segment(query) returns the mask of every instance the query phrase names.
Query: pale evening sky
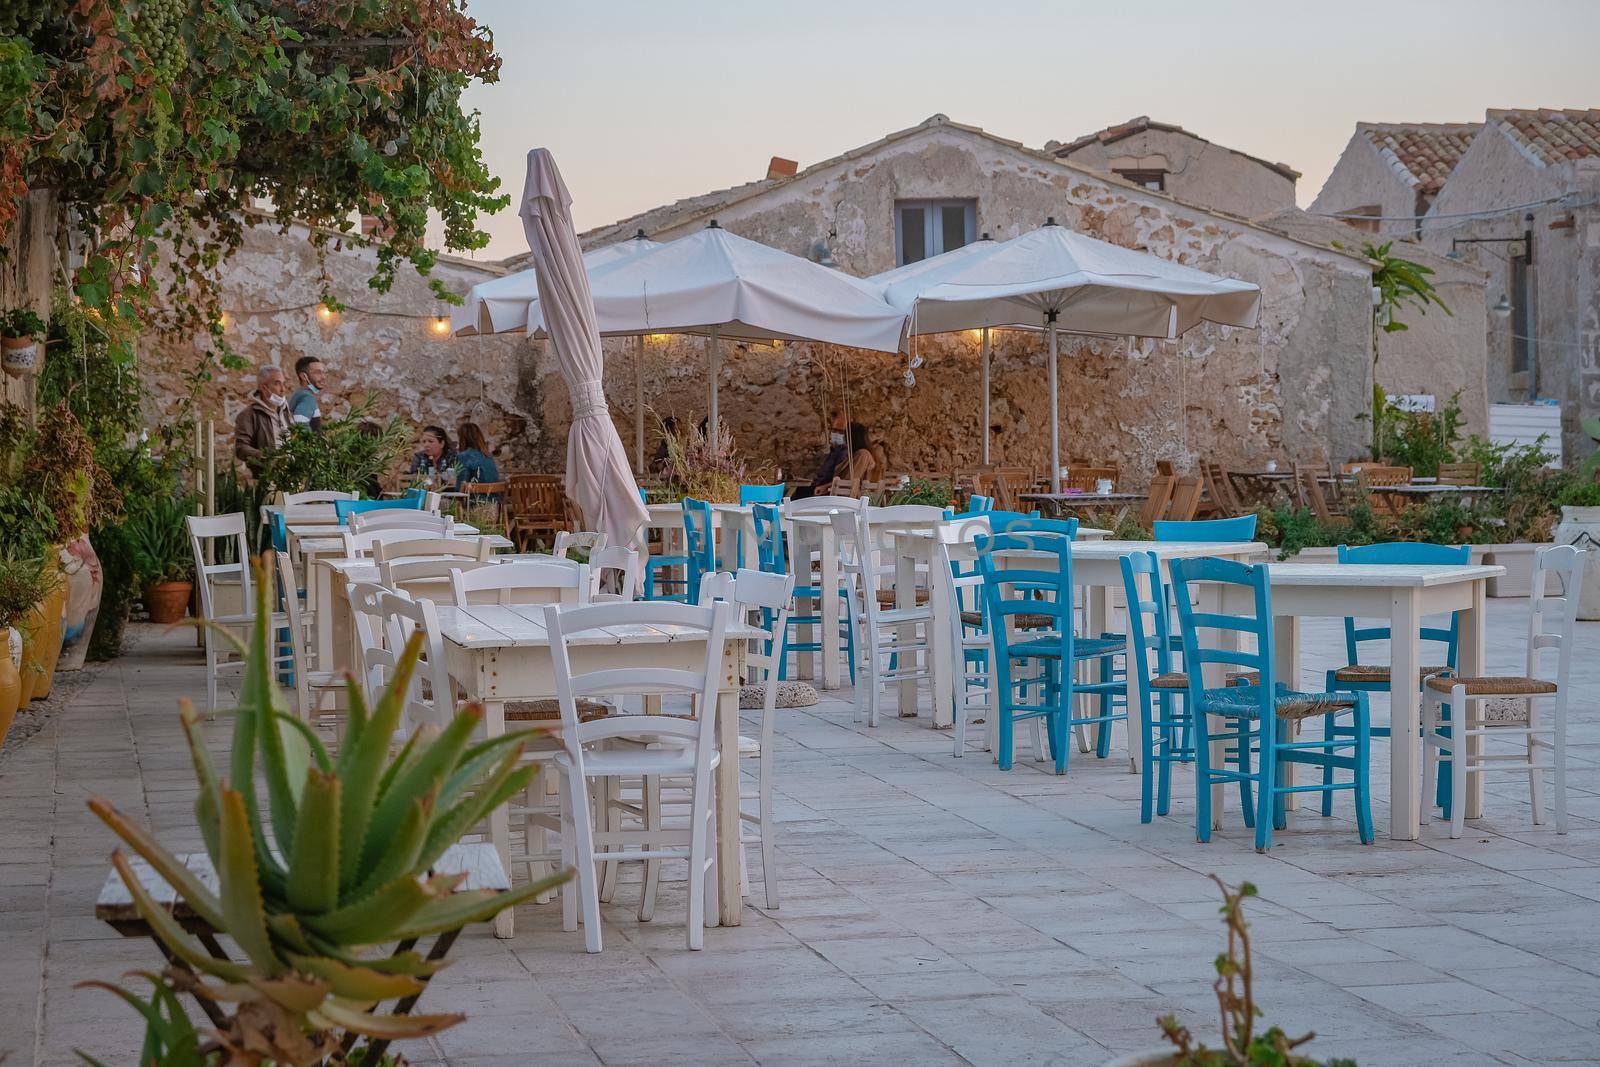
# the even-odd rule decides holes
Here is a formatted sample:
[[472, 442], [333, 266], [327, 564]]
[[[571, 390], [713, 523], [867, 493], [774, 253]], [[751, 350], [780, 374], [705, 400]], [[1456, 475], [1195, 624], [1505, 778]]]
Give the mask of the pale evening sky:
[[[469, 12], [491, 28], [504, 63], [499, 84], [471, 88], [465, 106], [481, 110], [483, 153], [514, 198], [520, 191], [526, 149], [550, 147], [568, 182], [580, 231], [677, 199], [763, 177], [769, 156], [781, 155], [807, 166], [939, 113], [1037, 148], [1144, 114], [1301, 171], [1299, 202], [1310, 204], [1358, 121], [1481, 121], [1486, 107], [1600, 107], [1600, 69], [1592, 55], [1600, 33], [1600, 0], [1208, 0], [1025, 2], [1021, 0], [808, 0], [801, 4], [699, 0], [470, 0]], [[494, 238], [483, 259], [527, 251], [514, 205], [486, 222]]]

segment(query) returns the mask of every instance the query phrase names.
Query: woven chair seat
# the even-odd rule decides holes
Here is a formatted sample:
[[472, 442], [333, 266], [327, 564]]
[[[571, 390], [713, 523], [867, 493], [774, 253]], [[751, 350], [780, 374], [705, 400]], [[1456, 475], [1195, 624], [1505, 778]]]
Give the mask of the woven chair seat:
[[[897, 600], [896, 591], [891, 589], [881, 589], [876, 591], [877, 602], [880, 607], [889, 608], [896, 606]], [[916, 604], [921, 605], [928, 603], [930, 594], [928, 590], [918, 589], [915, 596]]]
[[1457, 685], [1465, 686], [1468, 696], [1490, 695], [1507, 696], [1526, 696], [1554, 694], [1559, 690], [1556, 683], [1541, 679], [1511, 676], [1484, 676], [1467, 678], [1457, 677], [1434, 677], [1427, 680], [1426, 684], [1429, 688], [1442, 693], [1449, 693]]
[[[560, 720], [560, 703], [555, 698], [523, 701], [507, 701], [504, 706], [504, 717], [507, 722], [539, 722]], [[576, 702], [580, 722], [591, 721], [608, 716], [613, 710], [609, 705], [596, 701], [580, 698]]]
[[[1169, 672], [1157, 676], [1151, 680], [1150, 686], [1157, 689], [1180, 690], [1187, 689], [1189, 682], [1186, 672]], [[1227, 683], [1232, 686], [1241, 682], [1246, 685], [1256, 685], [1259, 681], [1258, 672], [1234, 672], [1226, 676]]]
[[[1354, 708], [1357, 702], [1354, 696], [1337, 693], [1312, 693], [1293, 691], [1279, 684], [1275, 699], [1275, 713], [1279, 718], [1292, 720]], [[1203, 713], [1250, 719], [1259, 718], [1260, 687], [1256, 684], [1205, 690], [1202, 701]]]
[[[798, 681], [778, 681], [775, 707], [779, 709], [797, 708], [815, 706], [818, 702], [818, 695], [814, 687], [807, 683]], [[742, 686], [740, 692], [740, 709], [745, 710], [758, 710], [764, 707], [766, 685], [755, 684]]]
[[[1024, 613], [1010, 616], [1018, 629], [1036, 629], [1053, 628], [1057, 622], [1056, 617], [1044, 614]], [[981, 612], [973, 611], [962, 611], [960, 616], [963, 623], [974, 627], [983, 625], [983, 616]]]
[[[1357, 683], [1386, 683], [1390, 681], [1390, 667], [1386, 665], [1350, 665], [1336, 670], [1334, 676], [1337, 681]], [[1424, 666], [1419, 668], [1419, 681], [1447, 672], [1450, 668], [1446, 666]]]

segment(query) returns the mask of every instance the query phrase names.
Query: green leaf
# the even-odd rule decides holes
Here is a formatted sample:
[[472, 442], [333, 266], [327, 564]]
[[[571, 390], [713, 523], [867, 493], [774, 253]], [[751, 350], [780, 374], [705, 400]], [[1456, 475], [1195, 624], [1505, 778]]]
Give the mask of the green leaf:
[[457, 930], [474, 923], [488, 921], [505, 909], [527, 901], [564, 883], [574, 876], [574, 871], [567, 869], [509, 891], [478, 890], [454, 894], [447, 899], [433, 902], [397, 924], [394, 936], [405, 939], [416, 938]]
[[347, 741], [340, 754], [336, 768], [344, 784], [341, 813], [340, 882], [341, 892], [347, 892], [360, 881], [362, 852], [389, 746], [402, 716], [405, 694], [420, 653], [422, 637], [421, 633], [413, 635], [396, 665], [393, 678], [362, 733], [353, 745]]
[[296, 970], [313, 975], [325, 981], [333, 995], [362, 1003], [370, 1003], [419, 994], [425, 987], [425, 982], [415, 977], [404, 974], [386, 974], [369, 968], [348, 965], [330, 957], [291, 955], [287, 959]]
[[400, 775], [379, 801], [372, 817], [361, 863], [368, 865], [375, 861], [377, 852], [387, 847], [401, 820], [416, 801], [428, 792], [436, 792], [445, 778], [455, 768], [456, 763], [482, 718], [482, 710], [471, 708], [458, 714], [438, 738]]
[[331, 1029], [342, 1029], [373, 1038], [392, 1040], [416, 1039], [448, 1029], [464, 1020], [465, 1016], [460, 1014], [434, 1015], [378, 1015], [331, 1003], [320, 1008], [313, 1015], [314, 1020]]
[[287, 901], [296, 911], [317, 914], [333, 910], [339, 903], [339, 855], [340, 781], [335, 775], [311, 771], [303, 794], [295, 836], [295, 847], [290, 860], [287, 887]]
[[172, 954], [193, 968], [229, 981], [244, 981], [252, 974], [246, 965], [229, 960], [214, 959], [199, 941], [183, 928], [166, 908], [153, 901], [128, 862], [124, 853], [119, 849], [112, 853], [112, 862], [132, 897], [136, 910], [150, 927], [152, 932]]
[[146, 861], [190, 907], [200, 919], [216, 929], [222, 929], [225, 923], [220, 902], [179, 859], [164, 847], [145, 829], [124, 816], [102, 797], [94, 796], [89, 799], [88, 807]]
[[368, 897], [324, 915], [304, 917], [306, 928], [337, 943], [349, 945], [371, 945], [398, 940], [396, 928], [426, 905], [449, 892], [462, 876], [438, 876], [424, 884], [411, 877], [393, 881]]
[[243, 795], [235, 789], [224, 789], [221, 795], [221, 842], [222, 861], [217, 869], [225, 925], [221, 928], [233, 938], [253, 964], [269, 977], [276, 977], [284, 969], [271, 946], [249, 821]]
[[417, 860], [418, 865], [428, 866], [434, 862], [469, 829], [512, 796], [524, 791], [537, 775], [537, 768], [531, 766], [519, 768], [520, 747], [506, 754], [493, 775], [472, 794], [435, 820], [422, 853]]
[[423, 849], [432, 820], [434, 805], [434, 795], [430, 794], [415, 800], [394, 834], [383, 839], [382, 847], [367, 865], [368, 871], [354, 891], [352, 899], [359, 899], [373, 893], [397, 877], [414, 877], [418, 872], [415, 864]]

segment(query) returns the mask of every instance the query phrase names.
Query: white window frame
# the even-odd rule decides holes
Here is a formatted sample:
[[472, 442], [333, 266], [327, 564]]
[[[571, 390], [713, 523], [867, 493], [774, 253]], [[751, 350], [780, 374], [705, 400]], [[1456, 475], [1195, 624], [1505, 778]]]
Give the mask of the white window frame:
[[969, 244], [976, 240], [976, 198], [945, 198], [898, 200], [894, 202], [895, 248], [897, 266], [906, 265], [903, 226], [904, 209], [923, 209], [925, 258], [931, 258], [948, 250], [943, 247], [943, 227], [935, 220], [942, 220], [942, 209], [950, 207], [964, 208], [964, 244]]

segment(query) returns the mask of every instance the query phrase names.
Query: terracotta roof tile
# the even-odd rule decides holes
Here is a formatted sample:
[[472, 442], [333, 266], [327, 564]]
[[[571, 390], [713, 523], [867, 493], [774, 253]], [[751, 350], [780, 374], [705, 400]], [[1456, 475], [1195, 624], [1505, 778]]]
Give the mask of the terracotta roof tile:
[[1484, 124], [1478, 123], [1359, 123], [1358, 128], [1380, 152], [1384, 153], [1414, 186], [1427, 195], [1437, 193]]
[[[1177, 125], [1156, 121], [1147, 116], [1139, 116], [1124, 122], [1083, 136], [1055, 147], [1045, 146], [1058, 158], [1068, 158], [1081, 149], [1091, 144], [1109, 145], [1130, 136], [1150, 130], [1180, 133], [1207, 144], [1214, 143]], [[1251, 160], [1293, 181], [1297, 181], [1301, 173], [1284, 163], [1269, 161], [1235, 149], [1226, 149], [1238, 155]]]
[[1489, 121], [1495, 123], [1520, 147], [1543, 165], [1555, 165], [1580, 158], [1600, 157], [1600, 109], [1492, 109], [1487, 112]]

